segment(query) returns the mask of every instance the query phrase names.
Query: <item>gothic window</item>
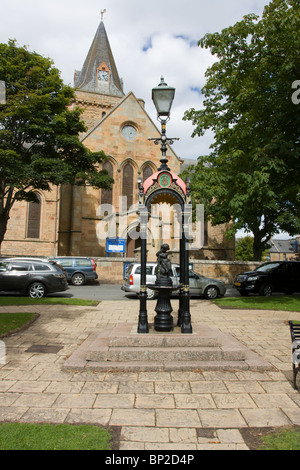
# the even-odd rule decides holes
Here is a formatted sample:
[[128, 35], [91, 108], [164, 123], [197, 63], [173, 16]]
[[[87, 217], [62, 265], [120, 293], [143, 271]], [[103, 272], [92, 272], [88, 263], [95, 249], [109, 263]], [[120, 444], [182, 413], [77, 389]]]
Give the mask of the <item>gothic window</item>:
[[208, 246], [208, 222], [209, 221], [205, 220], [204, 225], [204, 246]]
[[133, 184], [134, 174], [132, 164], [128, 163], [123, 167], [122, 182], [122, 195], [127, 198], [127, 211], [133, 203]]
[[27, 238], [33, 238], [38, 239], [40, 238], [40, 234], [41, 212], [41, 204], [42, 202], [41, 197], [37, 192], [36, 195], [38, 202], [29, 202], [28, 209], [27, 235]]
[[143, 169], [143, 182], [145, 182], [153, 173], [153, 171], [150, 165], [146, 165]]
[[[101, 205], [102, 204], [108, 204], [112, 205], [113, 203], [113, 191], [111, 190], [102, 189]], [[103, 170], [105, 170], [107, 171], [109, 176], [113, 178], [113, 166], [109, 161], [105, 161], [105, 162], [103, 165]]]

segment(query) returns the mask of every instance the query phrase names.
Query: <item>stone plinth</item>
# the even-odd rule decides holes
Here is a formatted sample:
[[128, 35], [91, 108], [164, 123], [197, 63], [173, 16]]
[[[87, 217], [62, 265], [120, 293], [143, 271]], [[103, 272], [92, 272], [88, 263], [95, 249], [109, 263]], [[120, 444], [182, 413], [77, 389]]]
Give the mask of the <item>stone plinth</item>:
[[151, 324], [149, 334], [138, 334], [136, 325], [125, 323], [113, 328], [108, 328], [102, 331], [91, 334], [87, 339], [67, 360], [64, 365], [64, 369], [71, 370], [125, 371], [189, 370], [271, 370], [272, 366], [258, 355], [250, 350], [230, 335], [222, 333], [218, 330], [199, 323], [193, 325], [195, 331], [190, 335], [182, 335], [179, 328], [175, 327], [173, 331], [168, 333], [156, 332]]

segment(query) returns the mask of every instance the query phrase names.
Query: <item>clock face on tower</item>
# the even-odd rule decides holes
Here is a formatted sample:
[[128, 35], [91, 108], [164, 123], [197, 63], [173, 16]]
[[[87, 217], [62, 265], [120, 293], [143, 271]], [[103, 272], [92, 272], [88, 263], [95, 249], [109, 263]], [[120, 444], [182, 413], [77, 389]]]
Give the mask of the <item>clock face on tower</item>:
[[132, 140], [134, 140], [137, 136], [137, 130], [131, 125], [126, 125], [122, 128], [121, 132], [124, 138], [131, 141]]
[[109, 78], [109, 72], [104, 70], [98, 70], [98, 80], [101, 81], [108, 82]]

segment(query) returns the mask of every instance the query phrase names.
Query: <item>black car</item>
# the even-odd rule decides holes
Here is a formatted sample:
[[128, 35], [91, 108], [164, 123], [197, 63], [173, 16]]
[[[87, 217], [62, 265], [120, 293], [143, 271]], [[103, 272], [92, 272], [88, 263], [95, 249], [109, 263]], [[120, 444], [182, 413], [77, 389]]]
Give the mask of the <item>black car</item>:
[[55, 257], [51, 259], [60, 265], [66, 271], [68, 280], [71, 283], [76, 286], [80, 286], [91, 280], [94, 280], [98, 278], [98, 275], [96, 271], [96, 265], [95, 261], [91, 258], [87, 257], [79, 257], [63, 256], [61, 257]]
[[240, 274], [235, 278], [233, 286], [239, 291], [241, 295], [247, 295], [251, 293], [257, 293], [262, 296], [270, 296], [274, 292], [282, 292], [290, 295], [296, 292], [300, 292], [300, 261], [275, 261], [271, 262], [265, 263], [258, 267], [255, 271], [247, 272]]
[[67, 281], [66, 274], [63, 269], [54, 262], [46, 260], [23, 258], [7, 258], [3, 259], [0, 259], [0, 292], [16, 292], [27, 295], [33, 298], [40, 298], [50, 293], [65, 291], [69, 288]]

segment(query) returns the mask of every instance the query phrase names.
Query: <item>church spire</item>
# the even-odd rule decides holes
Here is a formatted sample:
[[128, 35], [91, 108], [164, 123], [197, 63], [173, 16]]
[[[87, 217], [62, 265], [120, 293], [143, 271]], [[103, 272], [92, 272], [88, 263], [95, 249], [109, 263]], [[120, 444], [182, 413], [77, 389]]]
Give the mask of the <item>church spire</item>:
[[101, 10], [101, 21], [97, 30], [93, 41], [81, 71], [75, 71], [74, 87], [80, 90], [87, 91], [121, 97], [125, 96], [124, 95], [122, 83], [119, 76], [106, 32], [103, 21], [103, 15], [106, 10]]

